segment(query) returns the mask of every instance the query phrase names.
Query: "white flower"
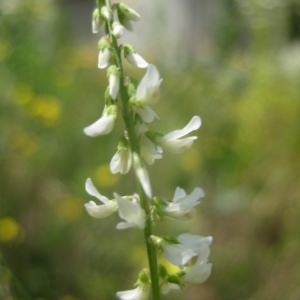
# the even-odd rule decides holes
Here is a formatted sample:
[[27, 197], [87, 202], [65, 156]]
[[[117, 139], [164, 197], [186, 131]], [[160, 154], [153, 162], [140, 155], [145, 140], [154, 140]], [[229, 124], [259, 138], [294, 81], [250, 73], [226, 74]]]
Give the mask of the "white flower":
[[143, 123], [137, 123], [135, 127], [136, 132], [139, 139], [140, 145], [140, 149], [141, 155], [150, 166], [154, 163], [155, 159], [159, 159], [162, 158], [162, 148], [156, 145], [147, 137], [145, 133], [148, 131], [148, 127]]
[[86, 181], [85, 188], [88, 194], [95, 197], [103, 203], [105, 203], [101, 205], [97, 205], [94, 201], [91, 201], [85, 204], [85, 207], [87, 211], [92, 217], [99, 218], [104, 218], [110, 215], [115, 212], [118, 208], [116, 201], [110, 200], [106, 197], [100, 194], [93, 184], [90, 178], [89, 177]]
[[198, 187], [196, 187], [190, 195], [187, 195], [185, 191], [181, 188], [177, 187], [175, 191], [175, 193], [172, 202], [169, 202], [163, 211], [165, 214], [171, 217], [181, 219], [185, 219], [189, 218], [191, 214], [194, 207], [200, 202], [200, 198], [204, 197], [204, 193], [202, 189]]
[[124, 55], [125, 57], [130, 63], [139, 68], [145, 68], [149, 65], [148, 64], [144, 59], [143, 57], [139, 55], [131, 45], [126, 44], [126, 45], [123, 46], [124, 51]]
[[203, 254], [204, 251], [208, 249], [209, 251], [209, 246], [212, 241], [212, 237], [203, 237], [198, 235], [186, 234], [182, 234], [177, 237], [178, 244], [167, 243], [163, 247], [163, 251], [166, 258], [169, 262], [182, 268], [184, 266], [188, 264], [192, 258], [199, 255], [203, 258], [203, 257], [207, 258], [208, 256], [206, 252]]
[[117, 9], [118, 18], [121, 23], [127, 30], [132, 31], [132, 25], [130, 21], [139, 21], [140, 19], [140, 15], [134, 10], [123, 3], [119, 3], [115, 5]]
[[120, 218], [121, 218], [125, 220], [125, 222], [121, 222], [117, 224], [116, 228], [119, 229], [125, 229], [133, 227], [137, 227], [141, 229], [144, 229], [145, 225], [145, 213], [143, 209], [141, 207], [139, 201], [138, 195], [135, 195], [132, 201], [126, 200], [118, 195], [117, 193], [114, 193], [114, 197], [116, 198], [118, 203], [119, 213]]
[[98, 62], [98, 67], [99, 69], [103, 69], [107, 67], [109, 64], [110, 56], [110, 52], [108, 48], [105, 48], [99, 51]]
[[124, 33], [124, 26], [123, 26], [118, 22], [114, 22], [112, 26], [113, 29], [112, 34], [113, 34], [115, 38], [120, 38]]
[[102, 117], [92, 124], [84, 129], [84, 133], [89, 136], [93, 137], [110, 133], [112, 131], [117, 115], [117, 106], [115, 105], [111, 105], [107, 107], [105, 107]]
[[155, 103], [158, 99], [160, 95], [160, 93], [159, 88], [162, 81], [159, 76], [159, 73], [157, 69], [154, 65], [149, 64], [146, 72], [144, 76], [140, 82], [137, 88], [136, 95], [137, 102], [142, 105], [147, 105]]
[[149, 285], [140, 285], [136, 288], [131, 290], [125, 291], [117, 292], [117, 297], [121, 300], [147, 300], [149, 295]]
[[192, 131], [199, 129], [201, 125], [201, 120], [199, 116], [194, 116], [188, 124], [182, 129], [173, 131], [165, 135], [161, 138], [159, 138], [157, 142], [164, 148], [174, 153], [180, 153], [187, 150], [192, 146], [193, 142], [198, 137], [194, 136], [181, 139], [181, 137], [182, 137], [188, 134]]
[[92, 31], [93, 33], [97, 33], [100, 30], [102, 22], [99, 12], [98, 8], [97, 8], [93, 11], [92, 24]]
[[119, 149], [118, 150], [113, 157], [110, 163], [110, 169], [113, 175], [119, 172], [122, 174], [126, 174], [130, 170], [132, 163], [132, 156], [130, 148], [127, 148], [123, 147]]
[[201, 247], [199, 255], [195, 264], [191, 266], [191, 267], [187, 272], [182, 278], [182, 279], [184, 283], [197, 284], [204, 282], [210, 275], [211, 273], [212, 265], [211, 263], [207, 263], [207, 259], [210, 253], [209, 245], [205, 244], [204, 243]]
[[159, 119], [156, 113], [148, 106], [143, 106], [141, 107], [133, 105], [132, 107], [134, 111], [138, 114], [145, 123], [151, 123], [155, 118]]
[[136, 175], [145, 193], [148, 198], [152, 198], [152, 191], [149, 176], [147, 171], [146, 168], [144, 168], [141, 160], [137, 154], [135, 153], [133, 153], [133, 162], [135, 167], [134, 168]]
[[111, 65], [108, 69], [107, 72], [109, 84], [109, 94], [112, 99], [115, 100], [119, 91], [120, 74], [116, 66], [115, 65]]

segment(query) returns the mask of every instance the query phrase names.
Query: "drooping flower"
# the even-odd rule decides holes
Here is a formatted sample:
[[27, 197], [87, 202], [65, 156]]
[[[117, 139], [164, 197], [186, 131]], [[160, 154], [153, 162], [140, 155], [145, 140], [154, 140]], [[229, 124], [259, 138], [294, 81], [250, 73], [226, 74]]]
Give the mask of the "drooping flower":
[[144, 167], [142, 162], [139, 156], [135, 153], [133, 153], [133, 157], [134, 169], [137, 177], [145, 193], [148, 198], [152, 198], [152, 190], [148, 173], [146, 168]]
[[138, 114], [143, 121], [143, 122], [147, 123], [151, 123], [155, 118], [159, 119], [159, 118], [155, 112], [148, 106], [139, 106], [133, 105], [132, 107], [134, 111]]
[[102, 24], [102, 19], [99, 13], [99, 12], [98, 8], [95, 8], [93, 12], [92, 21], [92, 31], [94, 34], [99, 32], [100, 29]]
[[209, 245], [207, 244], [202, 244], [199, 253], [197, 260], [188, 270], [184, 276], [183, 275], [182, 280], [184, 283], [197, 284], [204, 282], [210, 275], [211, 273], [212, 265], [211, 263], [207, 263], [208, 257], [210, 253]]
[[137, 123], [135, 127], [136, 132], [140, 143], [140, 149], [141, 155], [149, 165], [152, 165], [156, 159], [158, 159], [162, 158], [162, 152], [163, 152], [161, 147], [157, 145], [151, 140], [147, 136], [148, 127], [143, 123]]
[[117, 193], [114, 193], [114, 197], [117, 199], [118, 205], [118, 210], [120, 218], [121, 218], [126, 221], [125, 222], [121, 222], [117, 224], [116, 228], [119, 229], [125, 229], [133, 227], [138, 227], [136, 228], [144, 229], [145, 225], [145, 213], [143, 209], [141, 207], [139, 201], [139, 197], [138, 195], [134, 195], [133, 199], [131, 201], [119, 196]]
[[160, 96], [160, 93], [159, 88], [162, 81], [162, 79], [160, 79], [160, 75], [155, 65], [149, 64], [146, 72], [139, 84], [137, 88], [136, 95], [136, 99], [137, 103], [144, 106], [145, 105], [150, 105], [156, 103]]
[[85, 188], [88, 194], [96, 198], [102, 202], [103, 204], [101, 205], [97, 205], [94, 201], [90, 201], [84, 205], [87, 211], [92, 217], [99, 218], [104, 218], [110, 215], [115, 212], [118, 208], [118, 206], [116, 200], [110, 200], [106, 197], [100, 194], [98, 190], [95, 187], [91, 179], [89, 178], [88, 177], [85, 184]]
[[123, 134], [120, 139], [118, 146], [118, 150], [112, 158], [111, 162], [110, 163], [110, 169], [113, 174], [115, 174], [119, 172], [122, 174], [126, 174], [130, 170], [132, 163], [132, 154], [130, 148], [129, 143], [126, 137]]
[[105, 108], [102, 115], [100, 119], [99, 119], [88, 127], [84, 128], [84, 133], [89, 136], [94, 137], [107, 134], [111, 132], [113, 128], [117, 115], [117, 109], [118, 109], [116, 105], [112, 105], [105, 107]]
[[133, 9], [129, 7], [123, 3], [118, 3], [115, 5], [117, 10], [118, 18], [120, 22], [127, 30], [132, 31], [132, 25], [130, 21], [139, 21], [140, 19], [140, 15]]
[[198, 137], [194, 136], [183, 138], [182, 137], [197, 129], [201, 126], [201, 120], [199, 116], [194, 116], [190, 121], [183, 129], [170, 132], [162, 137], [161, 137], [157, 139], [157, 143], [161, 145], [164, 148], [174, 153], [179, 153], [183, 152], [187, 150], [192, 146], [193, 142]]
[[118, 22], [114, 22], [112, 25], [112, 33], [115, 38], [120, 38], [124, 33], [124, 26], [123, 26]]
[[190, 195], [187, 195], [184, 189], [177, 187], [172, 201], [170, 202], [166, 202], [165, 205], [166, 205], [163, 209], [163, 211], [167, 216], [179, 219], [187, 219], [192, 216], [194, 206], [195, 207], [199, 202], [200, 204], [200, 198], [204, 197], [204, 193], [202, 189], [198, 187], [196, 187]]
[[115, 100], [119, 91], [119, 89], [120, 75], [116, 65], [112, 65], [108, 68], [107, 73], [109, 84], [109, 94], [112, 99]]
[[139, 285], [134, 289], [125, 291], [122, 291], [116, 293], [117, 297], [121, 300], [147, 300], [149, 296], [150, 290], [149, 285], [143, 285], [145, 286]]
[[99, 53], [98, 58], [98, 67], [99, 69], [103, 69], [107, 67], [109, 64], [111, 54], [110, 51], [110, 43], [106, 37], [102, 37], [104, 38], [101, 38], [98, 44]]
[[169, 262], [182, 268], [186, 265], [190, 263], [191, 259], [196, 256], [200, 255], [203, 257], [207, 258], [206, 253], [203, 254], [203, 252], [209, 250], [209, 246], [212, 242], [212, 237], [204, 237], [197, 235], [189, 234], [187, 233], [179, 235], [176, 239], [176, 243], [169, 242], [166, 240], [163, 246], [163, 251], [164, 255]]
[[149, 65], [148, 64], [144, 59], [143, 57], [139, 55], [131, 45], [127, 44], [125, 44], [124, 46], [123, 44], [124, 54], [124, 55], [128, 62], [139, 68], [145, 68]]

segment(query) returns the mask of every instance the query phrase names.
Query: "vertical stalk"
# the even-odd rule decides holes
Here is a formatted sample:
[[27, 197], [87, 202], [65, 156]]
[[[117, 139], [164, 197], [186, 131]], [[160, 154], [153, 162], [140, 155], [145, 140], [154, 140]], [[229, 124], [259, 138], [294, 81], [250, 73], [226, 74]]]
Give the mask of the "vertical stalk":
[[[128, 134], [129, 142], [132, 152], [134, 152], [140, 157], [140, 149], [137, 136], [134, 127], [134, 122], [133, 115], [132, 111], [128, 107], [128, 103], [129, 99], [127, 91], [125, 84], [125, 77], [121, 57], [120, 49], [117, 42], [116, 38], [112, 34], [112, 22], [107, 22], [107, 26], [109, 35], [112, 42], [112, 55], [120, 74], [120, 88], [119, 92], [121, 100], [122, 108], [122, 114], [126, 128]], [[144, 233], [145, 241], [147, 250], [148, 260], [150, 272], [152, 292], [152, 296], [154, 300], [160, 300], [161, 298], [159, 283], [158, 265], [157, 260], [157, 255], [155, 246], [150, 238], [152, 234], [152, 211], [151, 204], [137, 178], [137, 184], [138, 190], [140, 197], [141, 205], [144, 210], [146, 215], [146, 219]], [[106, 0], [106, 6], [111, 7], [110, 0]]]

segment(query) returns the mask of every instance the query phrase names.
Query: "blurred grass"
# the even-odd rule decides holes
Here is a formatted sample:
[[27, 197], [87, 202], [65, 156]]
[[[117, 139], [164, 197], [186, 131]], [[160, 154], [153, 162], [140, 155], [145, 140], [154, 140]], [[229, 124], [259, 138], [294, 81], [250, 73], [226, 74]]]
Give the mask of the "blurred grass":
[[[271, 9], [247, 0], [248, 6], [231, 6], [228, 0], [228, 16], [239, 15], [235, 23], [229, 17], [217, 36], [215, 56], [201, 63], [189, 66], [184, 70], [160, 68], [163, 79], [162, 98], [155, 110], [162, 119], [153, 124], [153, 128], [165, 127], [165, 132], [185, 125], [192, 115], [198, 114], [204, 119], [195, 147], [181, 156], [167, 155], [157, 164], [150, 168], [155, 194], [171, 198], [177, 185], [189, 191], [195, 186], [202, 186], [207, 193], [198, 210], [197, 218], [187, 223], [163, 222], [156, 231], [166, 234], [188, 231], [195, 233], [214, 236], [211, 258], [214, 273], [205, 284], [187, 289], [188, 294], [172, 294], [169, 299], [258, 299], [300, 299], [300, 265], [298, 259], [300, 251], [300, 172], [300, 88], [300, 54], [298, 25], [290, 25], [289, 13], [299, 10], [296, 2], [291, 1], [289, 6], [275, 6]], [[102, 111], [102, 96], [107, 84], [105, 73], [96, 69], [97, 51], [94, 46], [75, 45], [69, 35], [68, 22], [55, 2], [27, 0], [13, 4], [1, 4], [2, 14], [0, 22], [0, 88], [1, 92], [0, 113], [0, 244], [1, 248], [0, 275], [0, 299], [58, 299], [63, 300], [96, 299], [111, 299], [117, 290], [127, 289], [133, 284], [140, 269], [147, 264], [141, 240], [142, 234], [135, 230], [120, 232], [115, 230], [117, 215], [103, 220], [91, 219], [84, 211], [83, 204], [89, 200], [84, 190], [84, 180], [91, 175], [101, 193], [110, 197], [114, 191], [124, 194], [134, 192], [134, 178], [108, 174], [108, 164], [116, 148], [121, 121], [117, 123], [115, 133], [98, 139], [89, 139], [83, 135], [82, 128], [96, 119]], [[235, 45], [241, 26], [248, 42]], [[272, 12], [279, 18], [273, 19]]]

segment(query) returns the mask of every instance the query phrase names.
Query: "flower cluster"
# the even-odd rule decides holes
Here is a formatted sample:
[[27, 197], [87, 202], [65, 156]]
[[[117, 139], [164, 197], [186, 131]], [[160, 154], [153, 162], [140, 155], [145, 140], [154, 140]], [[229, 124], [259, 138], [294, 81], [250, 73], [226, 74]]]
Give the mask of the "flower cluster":
[[[101, 117], [90, 125], [84, 128], [84, 132], [87, 136], [94, 137], [109, 134], [113, 129], [118, 116], [123, 116], [125, 123], [125, 131], [121, 133], [116, 152], [110, 162], [111, 173], [127, 174], [132, 167], [142, 192], [124, 196], [114, 193], [112, 200], [99, 193], [90, 178], [87, 179], [85, 187], [88, 194], [101, 202], [97, 204], [92, 200], [84, 205], [89, 215], [95, 218], [105, 218], [117, 211], [122, 221], [116, 225], [116, 229], [125, 229], [134, 227], [145, 231], [146, 243], [152, 243], [160, 254], [164, 255], [167, 260], [179, 268], [177, 274], [168, 274], [165, 268], [161, 266], [141, 271], [135, 289], [116, 293], [119, 299], [147, 299], [151, 288], [155, 295], [155, 285], [164, 293], [176, 288], [181, 288], [187, 283], [201, 283], [210, 275], [211, 265], [208, 260], [212, 238], [188, 234], [182, 234], [177, 237], [160, 237], [152, 235], [153, 220], [170, 217], [181, 220], [189, 219], [193, 214], [195, 207], [200, 201], [204, 194], [201, 188], [197, 187], [188, 196], [182, 188], [177, 187], [172, 202], [153, 195], [149, 176], [146, 168], [146, 164], [152, 165], [156, 159], [162, 159], [164, 150], [176, 153], [180, 153], [189, 150], [197, 136], [187, 136], [201, 126], [201, 120], [199, 116], [195, 116], [181, 129], [172, 131], [166, 134], [150, 130], [148, 125], [159, 117], [152, 108], [160, 98], [160, 87], [162, 80], [156, 66], [147, 63], [145, 59], [137, 53], [133, 46], [128, 44], [118, 45], [117, 40], [123, 35], [126, 30], [132, 30], [132, 21], [137, 22], [141, 16], [133, 9], [122, 3], [110, 4], [110, 1], [97, 0], [97, 5], [93, 13], [92, 22], [92, 32], [97, 33], [103, 29], [105, 35], [99, 39], [98, 69], [107, 69], [108, 86], [104, 98], [104, 107]], [[129, 62], [139, 68], [147, 68], [145, 74], [136, 86], [130, 78], [123, 75], [122, 56]], [[152, 260], [152, 264], [158, 261], [147, 253]], [[157, 274], [152, 273], [157, 268]]]

